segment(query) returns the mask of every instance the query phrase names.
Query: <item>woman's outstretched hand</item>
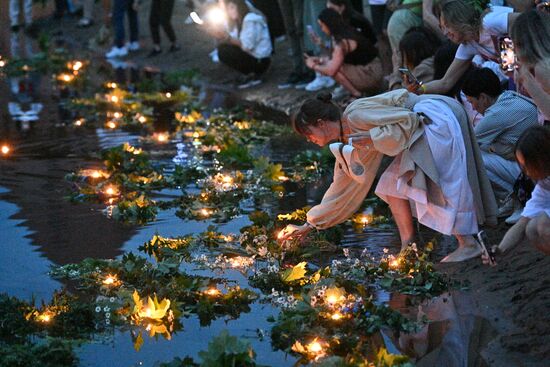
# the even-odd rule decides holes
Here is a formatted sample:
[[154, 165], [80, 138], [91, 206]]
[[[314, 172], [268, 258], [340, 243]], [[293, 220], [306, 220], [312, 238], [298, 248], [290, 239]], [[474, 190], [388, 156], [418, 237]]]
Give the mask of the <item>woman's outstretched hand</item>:
[[277, 237], [278, 241], [281, 242], [292, 239], [298, 239], [302, 241], [312, 229], [312, 227], [306, 223], [300, 226], [295, 225], [291, 224], [286, 226], [283, 230], [280, 231]]

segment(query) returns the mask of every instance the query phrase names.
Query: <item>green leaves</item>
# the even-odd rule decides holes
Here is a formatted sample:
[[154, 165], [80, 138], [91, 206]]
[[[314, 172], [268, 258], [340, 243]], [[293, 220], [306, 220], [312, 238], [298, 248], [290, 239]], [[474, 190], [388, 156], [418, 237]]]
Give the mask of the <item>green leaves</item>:
[[227, 330], [223, 330], [220, 335], [216, 337], [209, 343], [207, 351], [198, 352], [202, 360], [201, 366], [204, 367], [241, 366], [255, 366], [256, 364], [254, 360], [255, 354], [249, 343], [230, 335]]

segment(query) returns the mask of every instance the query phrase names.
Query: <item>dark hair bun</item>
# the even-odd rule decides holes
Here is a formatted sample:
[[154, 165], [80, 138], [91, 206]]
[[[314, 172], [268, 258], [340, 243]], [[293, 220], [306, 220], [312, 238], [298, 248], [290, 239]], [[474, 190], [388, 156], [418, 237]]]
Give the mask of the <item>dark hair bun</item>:
[[332, 99], [332, 94], [329, 92], [321, 92], [317, 94], [316, 98], [321, 101], [325, 103], [330, 103]]

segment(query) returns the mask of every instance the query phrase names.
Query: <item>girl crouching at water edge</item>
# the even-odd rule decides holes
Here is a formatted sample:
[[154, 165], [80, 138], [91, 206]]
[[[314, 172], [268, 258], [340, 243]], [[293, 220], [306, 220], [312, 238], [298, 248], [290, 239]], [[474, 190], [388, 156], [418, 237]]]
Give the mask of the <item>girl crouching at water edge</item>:
[[[503, 253], [519, 244], [527, 238], [536, 248], [546, 254], [550, 256], [550, 127], [536, 126], [525, 131], [518, 140], [515, 150], [516, 159], [525, 174], [537, 182], [535, 188], [522, 213], [520, 220], [508, 230], [499, 245], [493, 248], [493, 252]], [[497, 265], [484, 253], [482, 262], [492, 265]]]
[[376, 188], [376, 194], [388, 203], [399, 231], [402, 247], [414, 241], [415, 237], [412, 216], [416, 217], [421, 224], [447, 235], [456, 235], [459, 248], [441, 260], [446, 262], [463, 261], [480, 255], [481, 251], [472, 235], [478, 232], [478, 224], [496, 224], [497, 207], [491, 187], [484, 170], [479, 149], [474, 139], [464, 110], [458, 102], [445, 96], [433, 95], [417, 96], [402, 89], [368, 98], [358, 99], [350, 104], [343, 113], [331, 100], [330, 94], [321, 94], [315, 99], [306, 100], [295, 115], [293, 122], [294, 129], [310, 141], [320, 146], [339, 141], [329, 146], [336, 157], [333, 181], [320, 203], [308, 212], [307, 221], [303, 226], [287, 226], [284, 231], [287, 237], [302, 237], [314, 228], [324, 229], [345, 221], [359, 208], [372, 185], [384, 154], [396, 157], [382, 175]]

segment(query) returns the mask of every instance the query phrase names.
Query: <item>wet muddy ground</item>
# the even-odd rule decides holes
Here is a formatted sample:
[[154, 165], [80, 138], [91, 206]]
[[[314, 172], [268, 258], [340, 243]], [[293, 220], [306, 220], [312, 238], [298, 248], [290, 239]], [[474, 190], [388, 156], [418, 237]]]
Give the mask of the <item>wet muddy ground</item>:
[[[37, 83], [36, 100], [44, 105], [39, 120], [26, 130], [8, 116], [8, 104], [13, 98], [8, 81], [0, 84], [1, 137], [15, 141], [17, 150], [14, 158], [0, 161], [0, 231], [3, 256], [0, 261], [0, 291], [26, 298], [32, 295], [46, 298], [60, 285], [45, 274], [50, 264], [64, 264], [79, 261], [87, 257], [111, 258], [136, 248], [157, 230], [167, 236], [205, 230], [206, 223], [185, 223], [166, 212], [157, 222], [142, 228], [130, 227], [108, 219], [101, 212], [102, 208], [91, 205], [74, 205], [63, 199], [69, 189], [62, 177], [69, 172], [89, 164], [90, 152], [99, 151], [106, 139], [96, 131], [76, 130], [61, 124], [57, 98], [45, 79]], [[476, 360], [448, 357], [467, 353], [463, 345], [446, 353], [435, 346], [416, 346], [416, 348], [431, 348], [431, 359], [425, 359], [422, 366], [446, 365], [497, 366], [548, 366], [550, 358], [550, 259], [537, 252], [526, 242], [501, 260], [498, 267], [492, 269], [482, 266], [478, 258], [463, 264], [443, 265], [439, 268], [471, 283], [471, 290], [453, 301], [458, 316], [452, 321], [462, 327], [456, 332], [468, 334], [472, 346], [481, 346], [481, 357]], [[122, 335], [115, 335], [107, 342], [87, 345], [79, 352], [84, 366], [112, 365], [150, 365], [160, 353], [165, 361], [181, 354], [181, 347], [189, 354], [204, 348], [210, 338], [227, 325], [223, 319], [206, 329], [198, 327], [194, 320], [187, 325], [181, 337], [173, 341], [147, 344], [140, 355], [135, 355], [130, 341]], [[208, 56], [213, 44], [193, 27], [182, 23], [187, 13], [181, 2], [176, 9], [174, 22], [181, 37], [182, 52], [155, 60], [145, 59], [146, 50], [139, 52], [132, 60], [139, 65], [150, 65], [163, 70], [200, 67], [206, 82], [223, 85], [220, 90], [231, 90], [229, 83], [235, 76], [222, 67], [210, 62]], [[285, 78], [290, 69], [284, 43], [280, 43], [267, 82], [259, 88], [245, 91], [232, 97], [261, 103], [287, 113], [308, 95], [302, 91], [276, 89], [276, 84]], [[97, 26], [84, 30], [76, 29], [74, 18], [53, 22], [40, 21], [51, 32], [64, 31], [62, 36], [77, 50], [85, 50], [90, 36], [97, 34]], [[373, 248], [383, 242], [385, 247], [397, 246], [395, 230], [357, 235], [349, 233], [345, 242], [349, 245]], [[233, 330], [256, 341], [255, 330], [242, 326], [253, 324], [257, 327], [269, 329], [267, 325], [257, 325], [270, 311], [256, 305], [252, 312], [228, 324]], [[292, 365], [292, 360], [279, 353], [271, 353], [269, 343], [255, 342], [254, 347], [263, 358], [258, 361], [275, 365]], [[9, 54], [10, 36], [6, 26], [6, 2], [1, 2], [2, 54]], [[501, 238], [507, 227], [503, 225], [488, 231], [494, 243]], [[434, 323], [433, 334], [447, 335], [448, 323]], [[453, 246], [452, 241], [444, 240], [438, 251], [439, 257]], [[227, 231], [236, 231], [240, 226], [238, 222], [228, 225]], [[146, 33], [142, 38], [145, 47], [150, 43]], [[142, 14], [142, 29], [146, 29], [146, 16]], [[121, 138], [113, 135], [106, 140]]]

